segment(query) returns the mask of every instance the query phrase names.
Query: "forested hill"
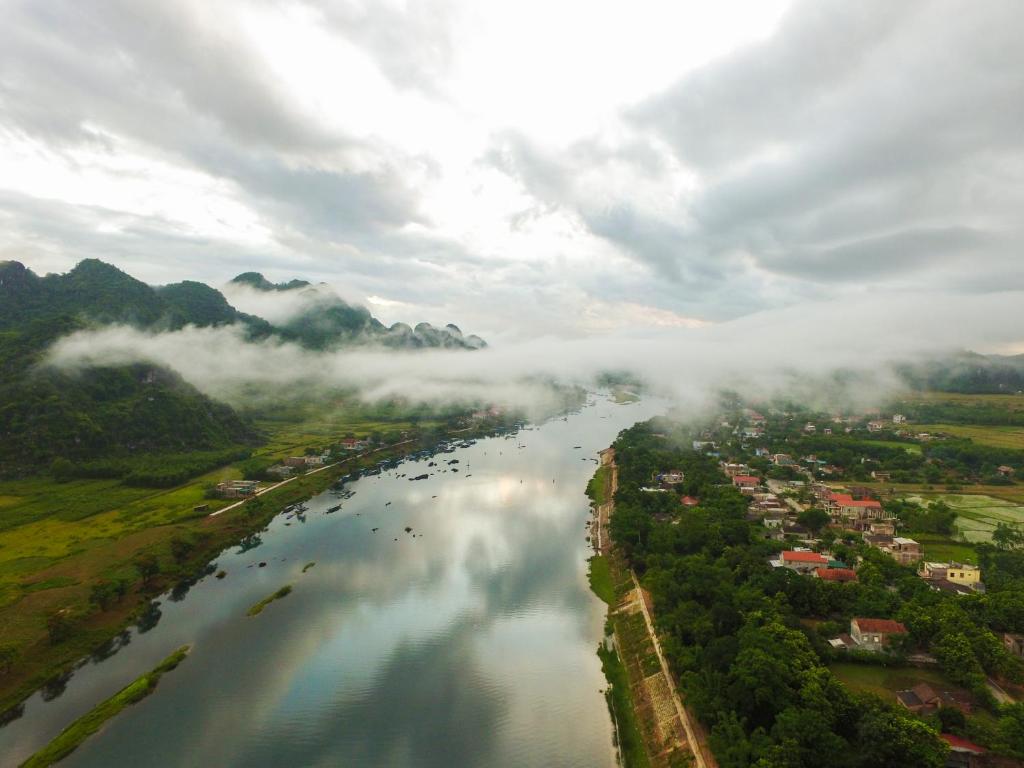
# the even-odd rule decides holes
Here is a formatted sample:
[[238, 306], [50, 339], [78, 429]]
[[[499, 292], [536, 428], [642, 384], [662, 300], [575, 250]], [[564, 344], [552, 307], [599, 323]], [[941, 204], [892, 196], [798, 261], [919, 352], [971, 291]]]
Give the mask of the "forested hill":
[[898, 365], [896, 370], [904, 381], [914, 389], [967, 393], [992, 394], [1015, 393], [1024, 391], [1024, 355], [1011, 356], [983, 355], [965, 351], [955, 355], [920, 363]]

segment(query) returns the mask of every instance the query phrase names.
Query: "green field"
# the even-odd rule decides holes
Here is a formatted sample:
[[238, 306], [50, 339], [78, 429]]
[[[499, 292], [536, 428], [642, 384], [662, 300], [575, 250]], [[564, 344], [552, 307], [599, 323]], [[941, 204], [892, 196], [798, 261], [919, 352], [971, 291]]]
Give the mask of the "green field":
[[1024, 449], [1024, 427], [1016, 426], [994, 426], [939, 424], [914, 424], [914, 430], [921, 432], [926, 432], [932, 434], [943, 433], [958, 437], [968, 438], [978, 444], [1001, 448]]
[[978, 494], [941, 494], [913, 495], [906, 497], [912, 501], [943, 501], [958, 512], [956, 524], [959, 534], [969, 542], [991, 541], [991, 534], [997, 523], [1024, 524], [1024, 505], [1006, 500]]
[[873, 693], [890, 702], [895, 701], [895, 692], [908, 689], [923, 682], [944, 690], [954, 690], [958, 689], [938, 670], [913, 667], [895, 668], [845, 662], [837, 662], [828, 666], [837, 678], [852, 690]]
[[591, 589], [595, 594], [609, 606], [613, 606], [617, 602], [615, 588], [612, 579], [609, 560], [604, 556], [594, 556], [589, 560], [590, 565], [588, 576]]
[[906, 534], [920, 543], [925, 560], [936, 562], [948, 562], [952, 561], [965, 563], [977, 564], [977, 554], [973, 544], [962, 542], [940, 534], [909, 532]]

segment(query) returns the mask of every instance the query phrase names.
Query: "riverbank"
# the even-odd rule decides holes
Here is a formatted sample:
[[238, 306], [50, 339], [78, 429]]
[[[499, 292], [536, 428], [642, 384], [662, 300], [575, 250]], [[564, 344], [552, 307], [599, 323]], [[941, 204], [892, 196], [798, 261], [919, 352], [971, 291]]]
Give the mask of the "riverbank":
[[[185, 516], [173, 524], [153, 526], [91, 546], [50, 566], [33, 577], [48, 588], [26, 594], [20, 601], [0, 608], [0, 632], [14, 661], [6, 670], [0, 666], [0, 711], [4, 720], [20, 717], [20, 703], [50, 681], [68, 677], [82, 661], [115, 645], [118, 636], [148, 612], [153, 598], [173, 588], [186, 587], [205, 574], [216, 555], [258, 533], [284, 508], [326, 490], [345, 474], [368, 468], [383, 460], [398, 457], [425, 447], [418, 441], [407, 440], [386, 448], [355, 456], [278, 484], [256, 498], [225, 508], [214, 516], [202, 511]], [[102, 582], [120, 586], [100, 603], [95, 600], [93, 590]], [[139, 564], [147, 560], [152, 568], [145, 579], [140, 573]], [[471, 439], [476, 433], [459, 431], [458, 439]]]
[[705, 744], [700, 744], [701, 735], [693, 733], [692, 719], [684, 709], [658, 643], [650, 613], [650, 599], [617, 551], [609, 534], [608, 522], [614, 511], [614, 499], [618, 478], [613, 448], [601, 452], [601, 466], [588, 487], [588, 495], [594, 504], [594, 518], [591, 529], [596, 554], [591, 560], [590, 582], [592, 590], [609, 605], [606, 629], [609, 639], [598, 651], [609, 686], [606, 696], [616, 728], [620, 761], [623, 768], [674, 768], [694, 764], [702, 768], [717, 768]]

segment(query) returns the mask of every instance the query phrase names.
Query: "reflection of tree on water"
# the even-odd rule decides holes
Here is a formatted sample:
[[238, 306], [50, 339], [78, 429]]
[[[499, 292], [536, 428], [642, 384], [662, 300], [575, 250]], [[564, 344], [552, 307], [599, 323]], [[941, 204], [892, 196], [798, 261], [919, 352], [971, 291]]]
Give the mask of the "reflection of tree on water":
[[260, 534], [252, 534], [241, 540], [237, 554], [242, 554], [258, 547], [263, 543]]
[[198, 581], [207, 576], [213, 574], [216, 570], [216, 562], [210, 562], [201, 571], [194, 576], [176, 583], [169, 594], [168, 599], [173, 602], [180, 602], [185, 598], [190, 590]]
[[111, 638], [96, 648], [90, 656], [92, 663], [97, 664], [111, 657], [131, 642], [131, 632], [126, 629], [117, 635]]
[[22, 717], [25, 710], [25, 703], [22, 702], [7, 710], [0, 713], [0, 728], [2, 728], [8, 724]]
[[68, 683], [73, 675], [73, 670], [66, 670], [66, 671], [52, 678], [45, 683], [40, 690], [40, 695], [43, 700], [48, 702], [60, 697], [65, 691]]
[[162, 611], [159, 609], [160, 603], [152, 600], [140, 616], [136, 625], [139, 633], [143, 634], [155, 628], [159, 622], [162, 616]]

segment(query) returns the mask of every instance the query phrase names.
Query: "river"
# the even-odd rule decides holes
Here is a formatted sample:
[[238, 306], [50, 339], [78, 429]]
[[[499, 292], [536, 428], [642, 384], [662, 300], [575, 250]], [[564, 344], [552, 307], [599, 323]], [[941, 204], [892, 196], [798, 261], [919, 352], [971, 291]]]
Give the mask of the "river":
[[[602, 690], [606, 685], [595, 650], [603, 635], [604, 605], [588, 590], [585, 485], [595, 468], [595, 456], [621, 429], [657, 412], [653, 402], [618, 405], [594, 396], [580, 413], [523, 430], [515, 437], [497, 437], [350, 483], [353, 494], [334, 514], [326, 511], [341, 501], [329, 492], [310, 499], [304, 522], [278, 515], [253, 549], [227, 549], [215, 562], [227, 578], [204, 577], [184, 595], [162, 595], [155, 627], [132, 629], [127, 643], [107, 659], [86, 661], [64, 686], [35, 694], [26, 704], [24, 715], [0, 729], [0, 765], [15, 766], [71, 722], [184, 644], [193, 646], [188, 660], [163, 678], [153, 695], [121, 713], [61, 764], [65, 766], [380, 766], [597, 767], [614, 765], [612, 729]], [[295, 590], [254, 617], [245, 615], [249, 606], [288, 583]]]

